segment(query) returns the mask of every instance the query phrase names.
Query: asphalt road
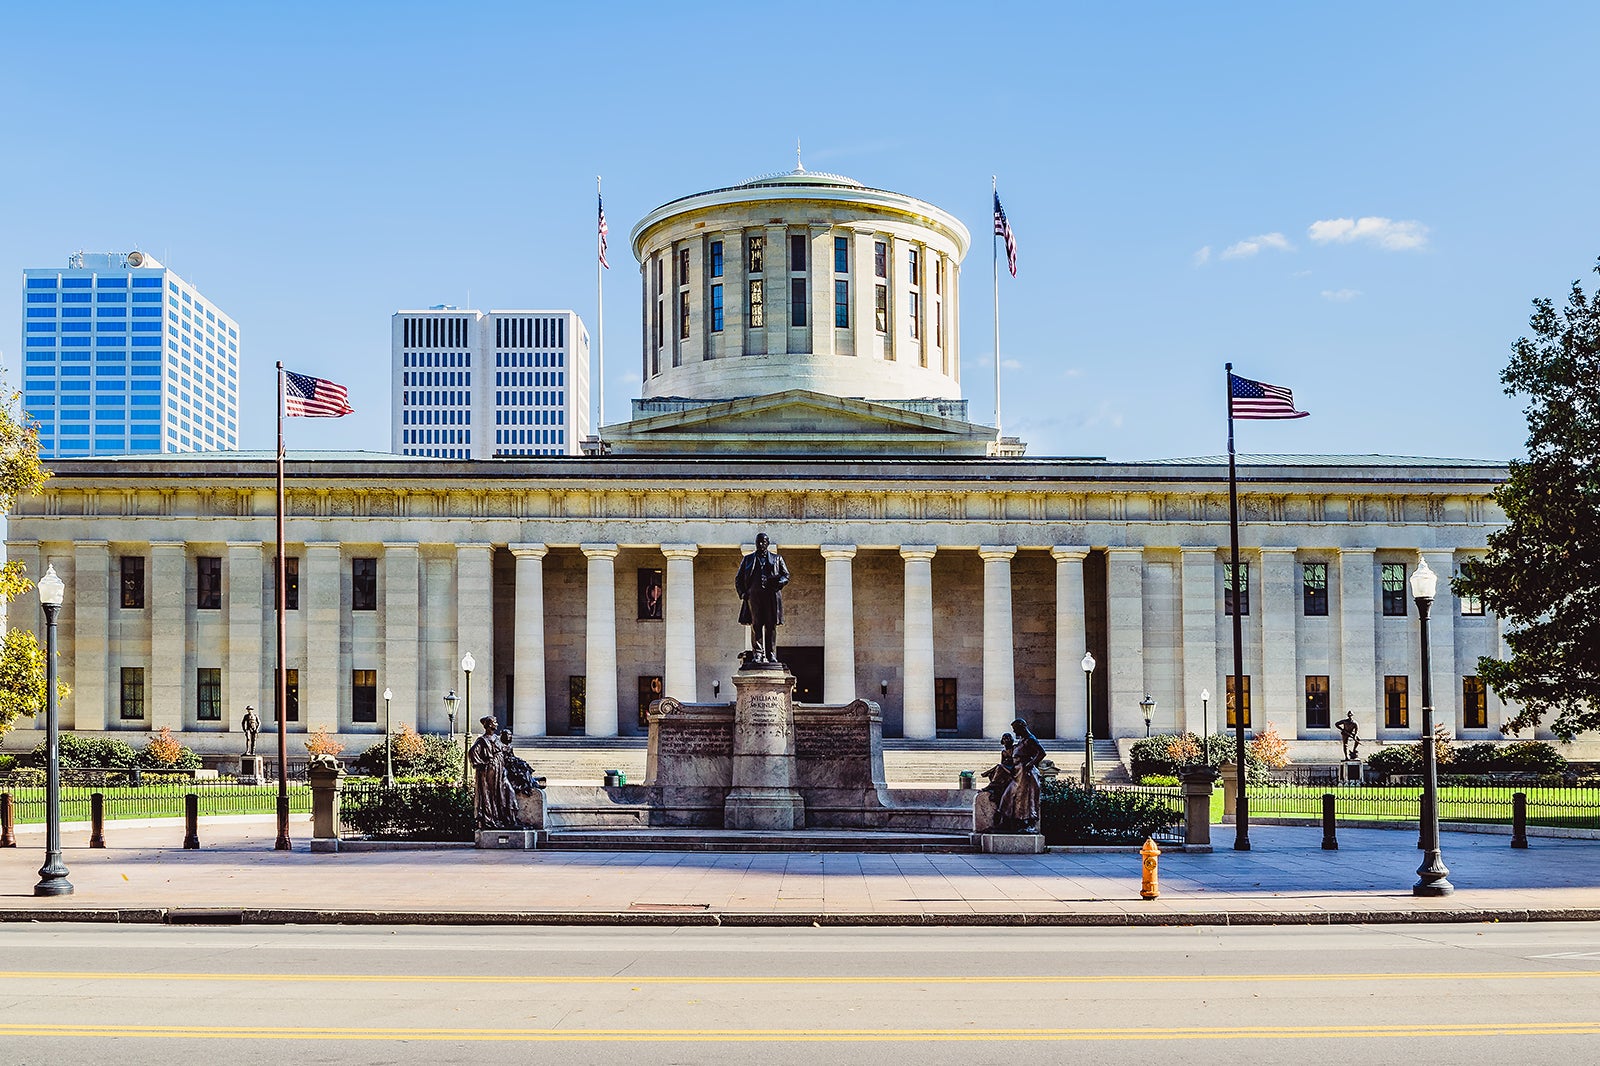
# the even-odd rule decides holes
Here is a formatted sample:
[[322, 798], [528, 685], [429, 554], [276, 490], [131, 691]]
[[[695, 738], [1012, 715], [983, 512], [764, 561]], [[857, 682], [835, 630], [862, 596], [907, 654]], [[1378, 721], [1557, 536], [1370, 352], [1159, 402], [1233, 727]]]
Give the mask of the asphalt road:
[[1011, 1061], [1211, 1064], [1310, 1062], [1495, 1064], [1600, 1062], [1600, 924], [1127, 929], [849, 929], [282, 927], [182, 928], [40, 924], [0, 927], [0, 1064], [359, 1063], [928, 1064]]

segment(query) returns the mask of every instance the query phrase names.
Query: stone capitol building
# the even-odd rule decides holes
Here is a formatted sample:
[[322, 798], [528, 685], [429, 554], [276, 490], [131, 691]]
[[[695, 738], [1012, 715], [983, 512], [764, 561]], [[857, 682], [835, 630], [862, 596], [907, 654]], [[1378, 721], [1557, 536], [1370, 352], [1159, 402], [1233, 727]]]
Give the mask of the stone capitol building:
[[[1226, 457], [1141, 462], [1027, 456], [1023, 443], [972, 421], [962, 394], [960, 291], [969, 231], [940, 207], [839, 176], [798, 170], [673, 200], [648, 213], [631, 232], [642, 297], [640, 392], [626, 421], [601, 427], [583, 455], [446, 460], [382, 453], [289, 453], [287, 535], [288, 730], [328, 727], [355, 753], [380, 737], [386, 721], [444, 733], [446, 692], [470, 690], [474, 717], [491, 710], [518, 735], [641, 736], [649, 700], [726, 701], [744, 638], [732, 577], [758, 531], [766, 531], [792, 571], [778, 643], [804, 704], [878, 700], [888, 738], [995, 738], [1018, 716], [1066, 749], [1092, 724], [1096, 738], [1144, 736], [1143, 698], [1154, 697], [1153, 731], [1223, 729], [1236, 702], [1253, 729], [1272, 722], [1305, 759], [1337, 757], [1337, 721], [1351, 712], [1365, 741], [1416, 739], [1421, 715], [1419, 622], [1405, 582], [1422, 559], [1445, 579], [1478, 553], [1503, 518], [1491, 498], [1503, 465], [1369, 455], [1241, 457], [1241, 575], [1229, 581]], [[35, 579], [51, 563], [70, 589], [60, 617], [60, 673], [73, 687], [62, 728], [140, 741], [165, 726], [202, 753], [238, 752], [242, 711], [253, 704], [270, 734], [274, 715], [274, 461], [269, 453], [215, 452], [60, 460], [40, 495], [20, 500], [10, 518], [7, 550]], [[1442, 586], [1430, 625], [1437, 718], [1461, 738], [1496, 739], [1508, 710], [1475, 677], [1477, 657], [1502, 652], [1500, 620]], [[1246, 688], [1231, 700], [1233, 606], [1244, 614]], [[11, 624], [38, 626], [34, 599], [12, 604]], [[6, 739], [12, 751], [38, 742], [26, 727]], [[1086, 685], [1084, 652], [1099, 662]]]

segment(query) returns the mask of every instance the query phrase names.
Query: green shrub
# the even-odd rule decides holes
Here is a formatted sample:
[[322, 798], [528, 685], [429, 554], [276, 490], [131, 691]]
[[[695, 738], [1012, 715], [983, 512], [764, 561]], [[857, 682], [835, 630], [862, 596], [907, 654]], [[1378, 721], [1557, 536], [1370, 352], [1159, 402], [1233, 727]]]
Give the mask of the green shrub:
[[1529, 773], [1545, 775], [1557, 775], [1567, 772], [1570, 764], [1551, 744], [1537, 741], [1519, 741], [1507, 744], [1485, 742], [1468, 745], [1455, 750], [1449, 768], [1449, 773], [1466, 775], [1490, 773]]
[[1367, 766], [1373, 770], [1386, 775], [1421, 773], [1421, 753], [1418, 745], [1389, 745], [1372, 752], [1366, 759]]
[[18, 766], [8, 775], [6, 783], [8, 787], [25, 788], [43, 787], [46, 783], [46, 771], [42, 768]]
[[1139, 779], [1138, 783], [1143, 786], [1156, 787], [1176, 787], [1179, 783], [1179, 777], [1167, 775], [1148, 775]]
[[346, 790], [341, 797], [341, 820], [353, 830], [371, 839], [428, 841], [463, 841], [473, 839], [475, 828], [472, 794], [466, 787], [452, 781], [425, 781], [394, 789], [364, 788]]
[[[1174, 777], [1183, 766], [1199, 759], [1199, 738], [1192, 734], [1164, 734], [1138, 740], [1130, 748], [1130, 774], [1136, 781], [1151, 776]], [[1208, 738], [1205, 747], [1206, 761], [1215, 766], [1234, 761], [1236, 747], [1233, 734], [1215, 734]], [[1249, 781], [1259, 783], [1266, 779], [1266, 767], [1247, 739], [1246, 748], [1246, 770]]]
[[[406, 753], [405, 749], [414, 745], [395, 745], [392, 751], [393, 771], [396, 778], [421, 778], [460, 779], [463, 756], [461, 742], [442, 735], [421, 735], [421, 753], [413, 756]], [[381, 778], [385, 772], [385, 746], [381, 738], [377, 743], [366, 749], [353, 761], [352, 770], [365, 775]]]
[[[136, 765], [140, 754], [127, 742], [113, 737], [81, 737], [71, 733], [61, 733], [58, 739], [59, 761], [62, 769], [101, 768], [128, 768]], [[26, 758], [26, 764], [36, 767], [44, 767], [47, 760], [46, 741], [41, 740]]]
[[9, 774], [17, 767], [17, 760], [16, 756], [8, 754], [0, 754], [0, 775]]
[[1085, 789], [1074, 783], [1057, 779], [1044, 783], [1041, 796], [1041, 828], [1048, 844], [1139, 844], [1158, 831], [1182, 821], [1183, 815], [1178, 811], [1170, 809], [1157, 797], [1134, 792], [1105, 788]]

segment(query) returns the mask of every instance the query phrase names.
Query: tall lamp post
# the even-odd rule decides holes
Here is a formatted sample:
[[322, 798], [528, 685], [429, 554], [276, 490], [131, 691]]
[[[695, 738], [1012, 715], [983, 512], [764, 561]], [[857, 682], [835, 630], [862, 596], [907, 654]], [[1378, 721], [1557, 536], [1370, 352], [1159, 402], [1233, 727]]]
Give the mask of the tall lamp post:
[[462, 780], [465, 785], [467, 778], [467, 760], [470, 731], [474, 723], [471, 714], [471, 676], [476, 664], [473, 655], [469, 652], [461, 660], [461, 668], [465, 675], [465, 708], [463, 728]]
[[[443, 698], [446, 708], [446, 712], [450, 728], [450, 737], [452, 745], [455, 733], [456, 708], [459, 698], [453, 689], [448, 691]], [[463, 784], [465, 783], [464, 770], [463, 764]]]
[[383, 784], [387, 788], [392, 788], [395, 784], [392, 768], [391, 727], [391, 712], [392, 690], [386, 687], [383, 693], [385, 704], [385, 761], [386, 771]]
[[1092, 788], [1094, 781], [1092, 677], [1097, 662], [1091, 653], [1087, 651], [1081, 662], [1085, 677], [1086, 705], [1084, 783], [1086, 788]]
[[1203, 758], [1206, 765], [1210, 766], [1209, 755], [1209, 713], [1208, 709], [1210, 694], [1208, 689], [1203, 689], [1201, 694], [1202, 704], [1202, 727], [1201, 742]]
[[64, 599], [65, 586], [51, 564], [37, 586], [46, 622], [47, 796], [47, 829], [45, 862], [39, 871], [40, 879], [33, 889], [36, 896], [63, 896], [73, 894], [74, 888], [67, 878], [69, 872], [62, 858], [60, 838], [60, 765], [56, 651], [58, 614]]
[[1152, 696], [1147, 694], [1139, 701], [1146, 729], [1147, 738], [1151, 737], [1152, 719], [1158, 701]]
[[1440, 852], [1437, 798], [1437, 778], [1429, 637], [1429, 612], [1436, 593], [1437, 577], [1424, 559], [1410, 577], [1411, 590], [1419, 611], [1421, 641], [1423, 789], [1421, 805], [1421, 842], [1425, 855], [1417, 871], [1419, 878], [1412, 888], [1414, 896], [1431, 897], [1452, 894], [1455, 887], [1447, 880], [1449, 872]]

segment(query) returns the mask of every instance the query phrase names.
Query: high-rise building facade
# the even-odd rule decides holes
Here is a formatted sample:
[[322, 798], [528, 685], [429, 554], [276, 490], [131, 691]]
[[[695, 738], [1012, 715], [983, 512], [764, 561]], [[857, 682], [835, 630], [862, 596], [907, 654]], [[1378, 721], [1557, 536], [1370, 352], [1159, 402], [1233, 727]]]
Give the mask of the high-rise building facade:
[[70, 257], [66, 269], [42, 268], [24, 270], [24, 314], [21, 383], [24, 409], [39, 423], [41, 455], [47, 458], [114, 454], [230, 450], [238, 448], [239, 325], [170, 269], [145, 253], [79, 254]]
[[589, 338], [581, 319], [572, 311], [474, 311], [443, 305], [420, 311], [400, 311], [393, 316], [392, 335], [393, 396], [392, 405], [392, 451], [402, 454], [452, 459], [581, 454], [580, 441], [589, 433]]

